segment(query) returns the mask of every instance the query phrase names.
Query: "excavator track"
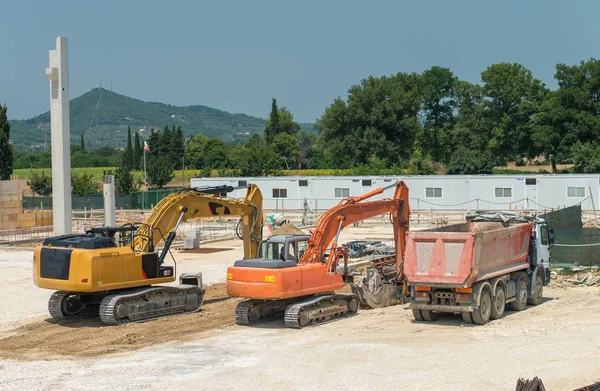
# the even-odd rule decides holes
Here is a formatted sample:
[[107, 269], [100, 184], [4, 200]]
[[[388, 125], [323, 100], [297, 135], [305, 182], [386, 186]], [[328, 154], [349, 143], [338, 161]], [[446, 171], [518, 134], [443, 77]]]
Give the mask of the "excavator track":
[[[69, 305], [69, 303], [65, 302], [65, 299], [70, 298], [76, 298], [78, 294], [64, 291], [56, 291], [51, 296], [48, 302], [48, 311], [53, 318], [63, 320], [79, 320], [99, 317], [98, 316], [98, 305], [77, 306]], [[73, 302], [76, 303], [77, 299]]]
[[284, 318], [286, 327], [299, 329], [306, 326], [326, 323], [339, 318], [356, 315], [358, 308], [358, 297], [354, 294], [328, 294], [324, 295], [320, 295], [308, 298], [287, 307]]
[[236, 323], [240, 325], [248, 325], [255, 324], [261, 321], [274, 320], [274, 319], [283, 317], [286, 308], [289, 303], [286, 301], [279, 301], [273, 300], [269, 301], [250, 299], [242, 301], [236, 306], [235, 315]]
[[119, 293], [107, 295], [100, 304], [99, 315], [103, 324], [114, 325], [136, 322], [141, 322], [161, 317], [199, 311], [203, 302], [204, 291], [200, 288], [188, 285], [171, 287], [158, 286], [129, 290]]

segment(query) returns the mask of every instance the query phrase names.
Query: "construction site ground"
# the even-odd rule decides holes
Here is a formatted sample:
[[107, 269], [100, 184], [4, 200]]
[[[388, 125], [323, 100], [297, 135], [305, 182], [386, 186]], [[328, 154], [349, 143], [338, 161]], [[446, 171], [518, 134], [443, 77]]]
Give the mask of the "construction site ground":
[[[266, 390], [383, 389], [438, 390], [514, 390], [518, 378], [541, 377], [547, 390], [570, 390], [600, 379], [600, 287], [571, 287], [557, 281], [545, 290], [545, 303], [521, 312], [509, 312], [504, 318], [482, 326], [465, 325], [460, 316], [444, 316], [436, 323], [415, 322], [406, 305], [373, 310], [361, 310], [357, 316], [301, 330], [285, 329], [281, 320], [252, 327], [234, 325], [234, 309], [238, 300], [227, 296], [225, 286], [226, 267], [242, 256], [242, 242], [236, 239], [203, 245], [206, 251], [175, 253], [178, 273], [202, 270], [206, 289], [206, 301], [201, 312], [140, 323], [106, 327], [96, 320], [57, 322], [48, 317], [46, 307], [51, 292], [34, 287], [31, 278], [32, 250], [0, 249], [0, 390], [188, 390], [192, 389], [213, 390], [248, 389]], [[392, 234], [389, 226], [350, 227], [342, 233], [341, 242], [357, 239], [390, 239]]]

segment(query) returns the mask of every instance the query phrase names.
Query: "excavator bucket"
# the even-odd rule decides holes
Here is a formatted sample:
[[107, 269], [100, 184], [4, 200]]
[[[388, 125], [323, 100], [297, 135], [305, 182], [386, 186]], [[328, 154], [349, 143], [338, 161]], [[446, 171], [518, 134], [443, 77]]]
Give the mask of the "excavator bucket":
[[402, 286], [384, 283], [381, 278], [378, 269], [374, 267], [366, 268], [367, 274], [358, 284], [351, 284], [352, 292], [358, 296], [359, 300], [359, 304], [361, 308], [378, 308], [396, 305], [403, 302], [403, 295]]

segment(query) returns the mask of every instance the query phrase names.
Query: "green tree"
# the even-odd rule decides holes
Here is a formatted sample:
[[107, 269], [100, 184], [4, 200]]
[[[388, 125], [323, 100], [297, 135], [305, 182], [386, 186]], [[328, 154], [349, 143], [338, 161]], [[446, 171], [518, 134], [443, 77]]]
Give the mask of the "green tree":
[[337, 97], [315, 124], [320, 135], [319, 146], [324, 162], [335, 168], [345, 168], [367, 163], [375, 156], [385, 161], [388, 167], [409, 159], [414, 148], [416, 136], [423, 130], [418, 118], [421, 105], [421, 76], [416, 74], [399, 73], [390, 77], [371, 77], [350, 88], [347, 102]]
[[533, 125], [532, 119], [535, 115], [539, 106], [548, 92], [541, 81], [534, 79], [531, 72], [520, 64], [514, 63], [501, 63], [489, 66], [481, 75], [485, 97], [489, 97], [484, 102], [491, 132], [488, 144], [489, 151], [500, 160], [519, 160], [523, 157], [531, 157], [536, 153], [531, 137]]
[[464, 81], [456, 81], [454, 88], [455, 109], [456, 111], [454, 125], [450, 133], [451, 141], [450, 146], [454, 152], [459, 146], [464, 146], [470, 149], [486, 150], [489, 139], [489, 135], [486, 115], [484, 107], [484, 100], [483, 87]]
[[282, 168], [290, 169], [294, 169], [297, 163], [298, 159], [298, 136], [294, 134], [284, 133], [280, 133], [275, 136], [272, 141], [271, 146], [272, 150], [280, 157], [282, 161], [279, 165]]
[[315, 163], [315, 145], [317, 141], [317, 137], [316, 134], [307, 131], [301, 130], [298, 135], [298, 154], [297, 167], [298, 169], [307, 168], [314, 168]]
[[163, 156], [167, 157], [172, 160], [172, 147], [173, 133], [171, 129], [166, 125], [160, 134], [159, 140], [159, 144], [157, 148], [158, 156]]
[[280, 131], [279, 117], [279, 113], [277, 105], [275, 98], [272, 98], [272, 106], [269, 118], [265, 124], [264, 136], [268, 144], [270, 144], [272, 140]]
[[81, 174], [72, 174], [71, 178], [73, 190], [73, 194], [77, 196], [87, 196], [91, 194], [100, 194], [100, 184], [94, 180], [93, 175], [89, 173], [83, 173]]
[[153, 157], [155, 156], [147, 157], [147, 167], [148, 183], [157, 187], [162, 188], [171, 181], [174, 177], [174, 172], [173, 165], [169, 157], [165, 156]]
[[494, 166], [492, 157], [488, 150], [482, 153], [482, 151], [473, 149], [468, 149], [467, 147], [461, 146], [455, 150], [450, 161], [446, 167], [448, 174], [491, 174]]
[[185, 148], [185, 154], [187, 165], [197, 169], [217, 169], [226, 168], [229, 163], [229, 148], [225, 142], [221, 140], [207, 137], [200, 134], [191, 138]]
[[52, 178], [50, 175], [46, 175], [44, 171], [42, 171], [41, 175], [36, 171], [31, 170], [30, 178], [27, 183], [33, 193], [41, 196], [46, 197], [52, 194]]
[[10, 143], [10, 124], [7, 117], [7, 106], [0, 105], [0, 180], [9, 180], [13, 172], [13, 147]]
[[82, 152], [86, 152], [84, 140], [83, 134], [81, 134], [80, 139], [80, 149]]
[[134, 178], [131, 172], [123, 164], [117, 168], [115, 175], [115, 189], [117, 194], [129, 194], [136, 189]]
[[161, 143], [161, 135], [160, 130], [156, 130], [152, 128], [150, 130], [150, 135], [148, 140], [147, 143], [149, 147], [150, 151], [148, 154], [155, 157], [158, 157], [159, 155], [160, 148], [159, 147]]
[[453, 111], [455, 106], [454, 95], [454, 89], [457, 79], [449, 69], [435, 66], [424, 72], [422, 76], [422, 99], [423, 111], [425, 116], [423, 138], [421, 145], [426, 154], [432, 155], [434, 161], [439, 162], [446, 161], [450, 151], [450, 134], [454, 121]]
[[171, 148], [170, 155], [174, 164], [174, 169], [183, 169], [183, 158], [185, 151], [185, 144], [181, 126], [176, 127], [173, 124], [171, 143]]
[[137, 170], [141, 168], [143, 156], [142, 157], [143, 152], [141, 142], [139, 136], [139, 132], [137, 131], [136, 130], [134, 138], [133, 155], [133, 164], [132, 166], [134, 170]]
[[134, 156], [132, 146], [131, 130], [130, 125], [128, 128], [127, 145], [125, 149], [122, 157], [122, 161], [121, 165], [125, 167], [129, 170], [133, 169]]
[[279, 165], [279, 158], [263, 137], [255, 135], [248, 142], [245, 146], [236, 148], [232, 151], [232, 155], [235, 159], [235, 165], [241, 176], [264, 176], [273, 174]]
[[595, 141], [582, 143], [581, 141], [578, 141], [572, 148], [574, 168], [576, 173], [600, 173], [600, 146]]

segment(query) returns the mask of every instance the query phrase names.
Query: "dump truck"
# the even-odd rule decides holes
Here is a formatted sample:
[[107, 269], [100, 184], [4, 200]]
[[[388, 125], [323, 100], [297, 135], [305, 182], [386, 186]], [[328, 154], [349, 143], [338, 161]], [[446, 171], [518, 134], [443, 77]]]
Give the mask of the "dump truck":
[[404, 271], [410, 291], [410, 306], [416, 321], [436, 321], [441, 313], [460, 313], [465, 323], [485, 324], [491, 319], [501, 318], [507, 306], [516, 311], [524, 310], [527, 304], [536, 305], [541, 304], [543, 299], [543, 287], [550, 282], [550, 250], [554, 241], [553, 231], [543, 218], [532, 215], [505, 212], [501, 213], [475, 213], [468, 215], [465, 223], [446, 226], [408, 233], [404, 265]]

